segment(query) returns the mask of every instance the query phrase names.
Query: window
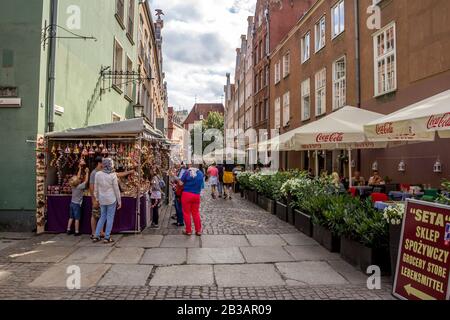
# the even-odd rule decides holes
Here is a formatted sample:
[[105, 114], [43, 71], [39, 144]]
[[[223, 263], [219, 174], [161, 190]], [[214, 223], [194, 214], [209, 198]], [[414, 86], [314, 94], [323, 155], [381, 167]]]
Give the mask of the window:
[[134, 5], [135, 5], [133, 0], [131, 0], [129, 1], [128, 12], [128, 19], [127, 30], [127, 34], [129, 38], [133, 39], [134, 29]]
[[275, 65], [275, 84], [279, 83], [281, 79], [281, 63], [279, 60]]
[[375, 73], [374, 71], [375, 79], [375, 96], [382, 95], [396, 90], [397, 86], [396, 71], [396, 27], [395, 23], [392, 23], [379, 32], [374, 37], [374, 59]]
[[260, 112], [259, 108], [259, 104], [255, 105], [255, 123], [259, 123], [259, 117], [260, 119], [259, 110]]
[[269, 117], [269, 113], [270, 109], [269, 105], [269, 101], [267, 98], [264, 103], [265, 107], [264, 106], [265, 118], [268, 119]]
[[279, 129], [280, 127], [280, 115], [281, 109], [280, 111], [281, 104], [281, 100], [282, 99], [279, 98], [275, 99], [274, 117], [274, 122], [275, 120], [274, 126], [275, 124], [275, 129]]
[[326, 24], [325, 20], [325, 16], [323, 16], [315, 26], [315, 51], [317, 52], [322, 49], [325, 45], [326, 41], [326, 32], [325, 28]]
[[315, 99], [316, 109], [316, 116], [320, 116], [326, 112], [326, 70], [325, 68], [315, 74], [316, 101]]
[[310, 106], [311, 102], [310, 97], [310, 80], [309, 78], [301, 83], [301, 109], [302, 107], [301, 117], [302, 121], [309, 120], [310, 118]]
[[[115, 40], [114, 45], [114, 55], [113, 60], [114, 71], [117, 72], [122, 72], [123, 70], [123, 49], [117, 40]], [[116, 88], [121, 89], [122, 87], [121, 81], [120, 77], [116, 76], [115, 76], [113, 80], [113, 84]]]
[[265, 39], [265, 51], [266, 55], [269, 55], [270, 47], [269, 37], [266, 36]]
[[119, 22], [123, 26], [125, 6], [124, 5], [124, 1], [126, 0], [116, 0], [116, 18], [118, 18]]
[[255, 78], [255, 92], [258, 92], [260, 88], [259, 87], [259, 82], [258, 75], [256, 75]]
[[301, 62], [303, 63], [310, 59], [310, 32], [309, 32], [302, 38], [301, 43]]
[[114, 112], [112, 112], [111, 117], [112, 122], [120, 122], [122, 117], [118, 114]]
[[344, 0], [342, 0], [336, 4], [332, 9], [331, 13], [332, 25], [332, 38], [334, 38], [340, 34], [345, 30], [345, 13]]
[[[128, 80], [125, 81], [127, 81], [125, 84], [125, 92], [126, 96], [132, 100], [133, 98], [133, 83]], [[132, 61], [128, 56], [127, 59], [127, 73], [131, 73], [133, 70], [133, 65]]]
[[269, 83], [270, 79], [269, 80], [270, 75], [269, 66], [266, 66], [265, 69], [265, 84], [266, 86], [270, 84]]
[[283, 126], [287, 126], [289, 124], [290, 120], [290, 92], [288, 92], [283, 95]]
[[283, 56], [283, 78], [287, 77], [289, 75], [290, 71], [290, 53], [288, 52], [287, 54]]
[[347, 58], [343, 57], [334, 62], [333, 67], [333, 110], [335, 110], [345, 106], [346, 102], [346, 59]]
[[264, 49], [265, 47], [263, 46], [263, 42], [261, 41], [259, 46], [260, 48], [260, 59], [263, 59], [265, 57], [264, 53]]

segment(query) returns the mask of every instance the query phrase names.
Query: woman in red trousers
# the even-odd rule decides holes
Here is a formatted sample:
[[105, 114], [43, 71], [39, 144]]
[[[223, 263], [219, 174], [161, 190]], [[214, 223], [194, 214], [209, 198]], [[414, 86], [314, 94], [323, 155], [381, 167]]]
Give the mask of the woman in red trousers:
[[184, 234], [189, 236], [192, 235], [192, 230], [191, 215], [193, 219], [195, 227], [196, 235], [200, 237], [202, 233], [202, 229], [200, 213], [200, 195], [204, 181], [204, 175], [202, 171], [196, 168], [190, 167], [184, 174], [181, 179], [183, 186], [183, 191], [181, 201], [186, 230], [185, 230]]

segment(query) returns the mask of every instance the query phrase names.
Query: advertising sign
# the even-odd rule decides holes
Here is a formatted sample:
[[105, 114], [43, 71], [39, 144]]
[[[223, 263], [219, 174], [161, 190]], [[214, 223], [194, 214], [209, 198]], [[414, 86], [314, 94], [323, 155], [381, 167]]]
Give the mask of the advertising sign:
[[393, 293], [397, 298], [408, 300], [450, 300], [449, 283], [450, 261], [450, 207], [438, 204], [425, 202], [416, 200], [408, 200], [404, 217], [394, 284]]

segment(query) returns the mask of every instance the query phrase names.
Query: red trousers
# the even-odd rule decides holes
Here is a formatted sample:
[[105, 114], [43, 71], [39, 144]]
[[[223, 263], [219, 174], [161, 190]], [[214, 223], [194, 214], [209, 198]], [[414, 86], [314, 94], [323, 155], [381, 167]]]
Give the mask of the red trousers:
[[187, 233], [192, 233], [191, 214], [194, 221], [195, 228], [196, 232], [201, 233], [202, 229], [200, 213], [200, 195], [187, 192], [183, 192], [181, 200], [182, 206], [183, 215]]

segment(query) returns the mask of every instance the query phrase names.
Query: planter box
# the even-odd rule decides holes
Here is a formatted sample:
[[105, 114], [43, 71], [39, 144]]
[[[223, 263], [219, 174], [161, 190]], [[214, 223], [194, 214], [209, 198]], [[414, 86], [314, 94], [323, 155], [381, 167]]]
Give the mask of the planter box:
[[308, 236], [311, 237], [313, 236], [313, 226], [311, 216], [308, 215], [298, 210], [294, 210], [294, 220], [296, 229]]
[[390, 259], [389, 254], [387, 250], [377, 249], [372, 249], [365, 246], [355, 241], [342, 237], [341, 242], [340, 254], [343, 259], [356, 267], [360, 268], [362, 272], [366, 273], [368, 266], [375, 265], [380, 267], [382, 275], [389, 275], [391, 271], [390, 268]]
[[257, 201], [257, 205], [261, 208], [265, 210], [267, 210], [268, 204], [268, 200], [265, 196], [258, 194]]
[[316, 225], [314, 225], [313, 230], [313, 238], [319, 243], [331, 252], [340, 252], [340, 237], [333, 235], [331, 231], [326, 228], [322, 226]]
[[391, 270], [391, 276], [394, 278], [396, 270], [397, 261], [400, 244], [400, 240], [402, 224], [398, 225], [390, 225], [389, 228], [389, 250], [390, 254]]
[[283, 221], [287, 221], [287, 205], [282, 203], [278, 201], [276, 203], [276, 214], [279, 219]]
[[255, 190], [248, 190], [247, 193], [248, 198], [247, 200], [253, 203], [256, 203], [257, 194]]
[[292, 225], [295, 226], [295, 217], [294, 208], [290, 206], [288, 206], [287, 209], [287, 222]]
[[273, 215], [277, 214], [276, 213], [276, 202], [274, 200], [270, 199], [268, 199], [267, 211]]

